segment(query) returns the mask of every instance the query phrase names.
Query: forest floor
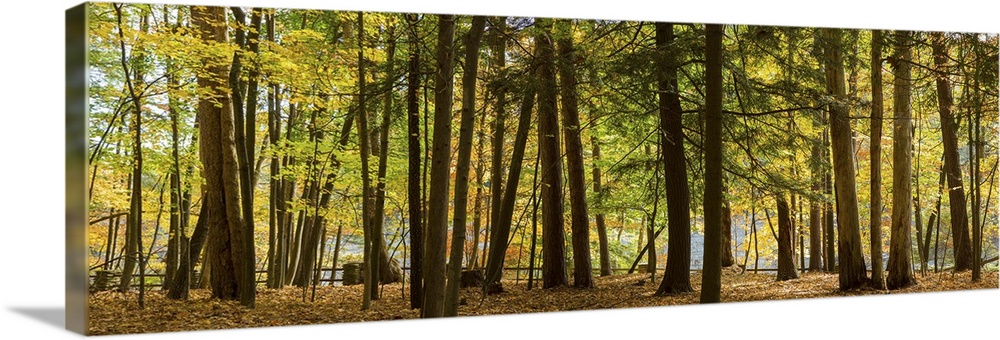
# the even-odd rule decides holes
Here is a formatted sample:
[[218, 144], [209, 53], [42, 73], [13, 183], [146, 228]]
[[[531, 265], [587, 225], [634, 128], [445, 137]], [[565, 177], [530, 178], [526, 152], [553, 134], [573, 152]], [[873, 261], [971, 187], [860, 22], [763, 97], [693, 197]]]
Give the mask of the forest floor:
[[[370, 310], [360, 311], [362, 286], [316, 287], [315, 301], [310, 302], [311, 288], [305, 292], [305, 302], [302, 289], [292, 287], [278, 290], [258, 288], [255, 310], [244, 308], [236, 302], [210, 299], [210, 291], [203, 289], [192, 290], [188, 301], [169, 300], [159, 289], [146, 294], [145, 310], [138, 310], [137, 292], [125, 293], [110, 291], [92, 293], [89, 298], [89, 334], [94, 335], [159, 332], [351, 322], [419, 318], [419, 311], [408, 308], [409, 285], [397, 283], [382, 286], [382, 299], [373, 302]], [[595, 278], [596, 289], [579, 289], [567, 287], [527, 290], [525, 279], [516, 284], [513, 280], [504, 280], [505, 292], [482, 298], [482, 289], [468, 288], [461, 291], [466, 304], [459, 307], [459, 315], [486, 315], [694, 304], [698, 303], [701, 278], [700, 272], [692, 272], [691, 281], [694, 292], [659, 297], [654, 295], [662, 273], [657, 273], [656, 282], [650, 282], [648, 274], [624, 274]], [[845, 292], [839, 291], [837, 274], [805, 273], [795, 280], [776, 282], [773, 273], [741, 273], [737, 267], [724, 269], [721, 301], [728, 302], [887, 294], [889, 292], [866, 288]], [[998, 272], [992, 271], [983, 273], [981, 282], [972, 284], [970, 271], [957, 274], [946, 272], [924, 276], [916, 275], [918, 284], [891, 294], [939, 291], [998, 288]]]

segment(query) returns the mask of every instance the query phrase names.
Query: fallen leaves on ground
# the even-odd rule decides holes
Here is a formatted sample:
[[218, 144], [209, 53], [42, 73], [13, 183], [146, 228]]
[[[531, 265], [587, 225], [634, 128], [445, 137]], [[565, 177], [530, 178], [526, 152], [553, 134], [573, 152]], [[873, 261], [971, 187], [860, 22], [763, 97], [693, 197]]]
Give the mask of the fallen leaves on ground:
[[[136, 292], [125, 293], [110, 291], [92, 293], [89, 298], [89, 333], [93, 335], [138, 333], [353, 322], [419, 318], [419, 310], [409, 309], [409, 287], [396, 283], [382, 286], [382, 299], [373, 301], [370, 310], [361, 310], [363, 286], [316, 287], [314, 302], [311, 288], [258, 289], [255, 309], [243, 308], [238, 302], [212, 299], [208, 290], [192, 290], [188, 301], [167, 299], [161, 291], [151, 291], [146, 294], [145, 309], [139, 310]], [[657, 273], [655, 281], [650, 281], [649, 274], [629, 274], [595, 278], [596, 289], [581, 289], [566, 287], [527, 290], [525, 281], [504, 280], [505, 292], [483, 297], [481, 289], [469, 288], [461, 290], [465, 304], [459, 307], [459, 315], [484, 315], [677, 305], [698, 303], [701, 275], [696, 271], [691, 277], [693, 292], [654, 297], [662, 273]], [[887, 294], [891, 292], [867, 288], [844, 292], [838, 290], [838, 278], [836, 274], [816, 273], [800, 274], [799, 279], [777, 282], [773, 274], [740, 273], [738, 269], [723, 269], [722, 302], [757, 301], [825, 297]], [[982, 282], [972, 283], [970, 272], [960, 273], [941, 273], [916, 276], [918, 283], [908, 288], [892, 291], [891, 294], [977, 289], [998, 289], [998, 276], [996, 272], [984, 273]]]

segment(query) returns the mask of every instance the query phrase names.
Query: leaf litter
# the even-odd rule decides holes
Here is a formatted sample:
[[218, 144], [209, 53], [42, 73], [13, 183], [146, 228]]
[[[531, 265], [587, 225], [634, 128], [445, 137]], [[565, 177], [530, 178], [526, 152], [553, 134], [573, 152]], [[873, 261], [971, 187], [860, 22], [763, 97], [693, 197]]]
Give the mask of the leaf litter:
[[[372, 302], [370, 310], [360, 310], [363, 285], [316, 287], [315, 300], [311, 302], [312, 288], [289, 287], [281, 289], [258, 289], [255, 309], [244, 308], [236, 301], [212, 300], [210, 290], [192, 289], [189, 300], [170, 300], [159, 289], [146, 293], [145, 309], [138, 309], [137, 292], [104, 291], [91, 293], [89, 297], [89, 334], [94, 335], [142, 333], [354, 322], [419, 318], [419, 310], [411, 309], [409, 303], [409, 286], [397, 283], [380, 286], [382, 297]], [[658, 273], [652, 282], [649, 274], [626, 274], [595, 278], [596, 288], [582, 289], [567, 287], [528, 290], [525, 281], [504, 280], [505, 292], [484, 296], [480, 288], [464, 288], [461, 292], [463, 304], [459, 306], [459, 316], [487, 315], [698, 304], [701, 281], [700, 271], [691, 274], [693, 292], [659, 296], [654, 296], [662, 273]], [[866, 287], [849, 291], [839, 291], [837, 274], [821, 273], [803, 273], [796, 279], [776, 282], [774, 273], [742, 273], [737, 268], [725, 268], [723, 272], [721, 298], [722, 302], [739, 302], [846, 296], [856, 296], [998, 288], [998, 272], [984, 272], [979, 283], [971, 283], [971, 272], [955, 273], [947, 272], [916, 275], [917, 285], [891, 292]]]

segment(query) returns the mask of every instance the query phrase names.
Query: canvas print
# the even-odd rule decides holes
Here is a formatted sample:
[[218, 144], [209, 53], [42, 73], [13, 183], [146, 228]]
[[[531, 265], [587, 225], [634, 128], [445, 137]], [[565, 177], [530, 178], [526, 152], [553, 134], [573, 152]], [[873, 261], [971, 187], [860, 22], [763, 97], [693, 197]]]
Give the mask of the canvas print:
[[77, 300], [86, 316], [81, 332], [98, 335], [661, 306], [998, 288], [998, 35], [993, 33], [938, 32], [469, 15], [123, 3], [88, 3], [67, 12], [67, 27], [68, 65], [77, 62], [82, 68], [68, 73], [68, 101], [87, 113], [81, 121], [68, 120], [67, 133], [86, 141], [70, 151], [83, 165], [69, 191], [86, 198], [85, 225], [68, 234], [85, 249], [80, 264], [68, 263], [68, 282], [87, 281]]

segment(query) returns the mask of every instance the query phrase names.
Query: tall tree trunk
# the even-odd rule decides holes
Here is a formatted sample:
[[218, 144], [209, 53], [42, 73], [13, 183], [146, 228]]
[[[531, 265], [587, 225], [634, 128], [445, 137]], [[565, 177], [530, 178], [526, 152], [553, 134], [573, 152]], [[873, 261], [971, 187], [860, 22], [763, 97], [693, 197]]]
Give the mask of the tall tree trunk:
[[784, 194], [780, 194], [777, 199], [778, 227], [778, 258], [777, 281], [783, 281], [798, 278], [797, 271], [795, 267], [794, 254], [794, 227], [792, 221], [788, 202], [785, 199]]
[[939, 176], [938, 197], [935, 209], [935, 216], [938, 216], [935, 226], [934, 246], [935, 250], [934, 255], [934, 272], [937, 273], [939, 269], [939, 246], [941, 217], [941, 200], [943, 195], [945, 180], [945, 173], [943, 161]]
[[861, 251], [857, 190], [855, 182], [852, 133], [845, 90], [844, 70], [840, 29], [824, 29], [825, 45], [825, 68], [828, 93], [834, 96], [835, 102], [830, 105], [830, 121], [832, 152], [834, 163], [835, 186], [837, 209], [838, 259], [840, 290], [848, 290], [862, 286], [868, 281], [866, 269]]
[[[237, 127], [245, 129], [246, 147], [245, 151], [248, 163], [248, 166], [252, 164], [257, 164], [257, 160], [255, 154], [257, 125], [256, 120], [258, 101], [258, 90], [260, 74], [260, 70], [258, 64], [252, 63], [249, 68], [248, 76], [247, 95], [245, 113], [245, 126]], [[251, 26], [247, 33], [247, 41], [248, 51], [254, 55], [259, 54], [259, 46], [262, 16], [262, 8], [251, 8]], [[250, 182], [249, 185], [250, 191], [251, 213], [248, 215], [253, 216], [252, 212], [253, 194], [257, 180], [257, 173], [254, 167], [249, 167], [248, 170]]]
[[[373, 229], [378, 245], [379, 275], [381, 283], [389, 283], [400, 282], [403, 278], [402, 271], [397, 262], [389, 257], [388, 250], [384, 234], [385, 206], [385, 180], [387, 169], [390, 118], [393, 110], [392, 104], [393, 90], [392, 86], [394, 77], [394, 60], [396, 46], [395, 27], [390, 27], [388, 31], [389, 39], [387, 53], [387, 74], [386, 79], [388, 86], [384, 104], [382, 119], [379, 135], [379, 149], [378, 154], [379, 158], [377, 178], [378, 182], [375, 190], [375, 204], [373, 216]], [[347, 141], [348, 136], [343, 136], [342, 140]]]
[[837, 261], [836, 250], [837, 238], [836, 229], [834, 223], [835, 215], [834, 210], [836, 202], [836, 196], [834, 196], [832, 162], [830, 148], [830, 138], [829, 119], [826, 119], [827, 123], [827, 127], [824, 134], [824, 147], [823, 158], [824, 163], [830, 165], [832, 168], [824, 170], [824, 196], [834, 200], [834, 202], [824, 202], [824, 215], [823, 219], [825, 243], [825, 263], [827, 272], [833, 272], [837, 271]]
[[565, 144], [571, 214], [571, 234], [574, 271], [573, 272], [574, 287], [587, 288], [594, 287], [590, 250], [589, 218], [586, 199], [586, 175], [583, 163], [583, 148], [581, 138], [581, 128], [576, 89], [577, 83], [575, 65], [577, 58], [584, 58], [576, 53], [573, 43], [573, 28], [570, 20], [559, 20], [557, 24], [560, 37], [557, 41], [558, 49], [557, 65], [560, 83], [561, 112]]
[[[247, 138], [245, 129], [246, 113], [243, 98], [247, 85], [241, 80], [242, 68], [242, 58], [246, 44], [246, 14], [241, 8], [234, 6], [231, 10], [237, 22], [234, 41], [239, 48], [235, 51], [232, 60], [232, 66], [228, 71], [231, 101], [230, 108], [233, 119], [233, 125], [236, 160], [237, 184], [240, 191], [237, 196], [240, 200], [236, 210], [242, 214], [241, 223], [246, 225], [239, 228], [240, 235], [232, 241], [242, 243], [238, 246], [244, 248], [253, 246], [253, 228], [254, 224], [253, 209], [253, 187], [251, 183], [252, 160], [248, 158], [247, 149], [253, 149], [254, 147]], [[253, 254], [237, 255], [245, 257], [242, 261], [249, 260], [250, 264], [249, 268], [253, 269]], [[252, 282], [254, 274], [252, 269], [250, 274], [241, 274], [250, 276]]]
[[364, 233], [364, 287], [362, 303], [362, 310], [370, 309], [371, 300], [376, 299], [378, 295], [378, 262], [376, 245], [372, 219], [372, 193], [368, 158], [371, 154], [370, 142], [366, 108], [367, 102], [365, 61], [364, 54], [364, 21], [363, 12], [358, 12], [357, 17], [358, 67], [358, 96], [357, 119], [357, 135], [359, 140], [361, 160], [362, 192], [362, 229]]
[[538, 92], [538, 137], [541, 154], [541, 191], [543, 247], [542, 251], [543, 279], [543, 288], [551, 288], [568, 284], [566, 269], [562, 177], [562, 160], [560, 156], [560, 143], [557, 104], [556, 74], [554, 68], [554, 48], [551, 33], [552, 22], [548, 19], [536, 19], [536, 24], [540, 30], [536, 38], [538, 49], [536, 56], [539, 62], [537, 69], [540, 84]]
[[462, 102], [455, 183], [454, 215], [449, 265], [447, 267], [447, 281], [444, 310], [444, 316], [457, 316], [459, 297], [460, 277], [462, 266], [462, 260], [466, 237], [469, 177], [475, 118], [476, 90], [476, 81], [478, 70], [478, 60], [480, 43], [485, 27], [486, 18], [482, 16], [473, 16], [470, 30], [463, 39], [465, 47], [464, 68], [462, 80]]
[[673, 23], [656, 23], [656, 45], [659, 55], [656, 60], [658, 79], [660, 128], [664, 168], [667, 208], [667, 259], [663, 278], [657, 290], [656, 295], [689, 292], [693, 291], [690, 281], [691, 236], [690, 225], [690, 197], [683, 140], [682, 117], [678, 88], [676, 55], [670, 49], [674, 42]]
[[945, 39], [943, 33], [931, 33], [931, 40], [937, 76], [936, 83], [938, 103], [944, 151], [944, 164], [948, 187], [952, 236], [954, 240], [955, 271], [971, 270], [972, 262], [971, 240], [969, 234], [968, 217], [966, 209], [966, 199], [962, 181], [961, 166], [959, 157], [957, 132], [959, 127], [954, 118], [952, 110], [953, 102], [951, 86], [947, 73], [950, 68]]
[[[142, 207], [142, 150], [141, 141], [142, 130], [141, 117], [142, 107], [136, 82], [142, 82], [141, 71], [137, 68], [131, 69], [127, 60], [124, 34], [123, 30], [122, 5], [115, 5], [120, 49], [120, 62], [122, 66], [131, 104], [133, 119], [130, 129], [134, 135], [132, 150], [132, 168], [130, 192], [130, 208], [126, 223], [124, 261], [124, 267], [119, 284], [119, 289], [125, 291], [129, 290], [137, 262], [140, 267], [140, 275], [144, 269], [142, 265], [141, 242]], [[138, 46], [133, 46], [133, 63], [141, 57], [142, 49]], [[140, 308], [144, 307], [144, 301], [140, 299]], [[146, 22], [146, 18], [141, 18], [143, 26]]]
[[475, 195], [474, 193], [472, 246], [469, 251], [466, 260], [469, 268], [474, 268], [481, 267], [478, 263], [478, 251], [479, 237], [482, 230], [484, 218], [484, 174], [486, 164], [484, 154], [484, 149], [486, 140], [485, 136], [487, 115], [479, 115], [478, 129], [480, 133], [476, 134], [476, 145], [475, 152], [477, 156], [477, 162], [475, 168], [476, 176]]
[[881, 157], [882, 124], [883, 108], [882, 69], [882, 49], [883, 33], [879, 30], [872, 30], [871, 60], [871, 72], [872, 94], [870, 128], [870, 201], [870, 252], [872, 260], [872, 284], [875, 289], [885, 289], [885, 284], [883, 275], [881, 222], [882, 218], [881, 169], [882, 164]]
[[972, 259], [972, 281], [977, 282], [981, 281], [982, 261], [982, 246], [983, 240], [981, 218], [981, 178], [980, 165], [983, 154], [983, 142], [981, 138], [981, 124], [982, 106], [980, 82], [983, 67], [981, 61], [985, 59], [981, 54], [981, 44], [978, 33], [973, 40], [973, 53], [976, 57], [972, 85], [974, 118], [969, 123], [969, 128], [970, 166], [971, 197]]
[[[517, 189], [521, 173], [525, 149], [532, 120], [531, 110], [535, 102], [535, 85], [531, 84], [527, 88], [519, 108], [519, 119], [505, 187], [496, 220], [497, 224], [492, 230], [494, 234], [491, 238], [495, 240], [505, 240], [509, 238], [515, 201], [517, 197]], [[491, 291], [502, 289], [500, 282], [506, 251], [506, 242], [494, 242], [495, 244], [489, 248], [486, 269], [486, 277], [485, 286]]]
[[[289, 284], [294, 277], [295, 269], [294, 263], [297, 259], [298, 240], [294, 232], [292, 223], [294, 218], [291, 202], [294, 196], [297, 184], [295, 177], [281, 177], [281, 191], [278, 199], [279, 231], [282, 251], [280, 253], [280, 287]], [[293, 134], [297, 116], [297, 105], [289, 103], [287, 126], [283, 139], [285, 143], [293, 141]], [[285, 154], [282, 158], [281, 168], [293, 167], [298, 163], [294, 156]], [[280, 115], [278, 121], [280, 125]]]
[[305, 204], [300, 216], [298, 255], [294, 278], [292, 282], [295, 286], [304, 288], [309, 286], [313, 271], [313, 265], [315, 261], [319, 235], [318, 216], [320, 190], [321, 166], [319, 160], [319, 147], [326, 134], [318, 129], [318, 117], [326, 115], [325, 110], [321, 108], [311, 110], [311, 116], [309, 124], [310, 143], [312, 144], [312, 153], [309, 159], [309, 163], [303, 197]]
[[[810, 243], [809, 262], [809, 272], [822, 272], [824, 269], [823, 261], [824, 257], [823, 229], [823, 213], [825, 204], [822, 200], [817, 198], [823, 194], [824, 180], [822, 165], [823, 158], [822, 143], [818, 141], [812, 143], [811, 150], [810, 172], [812, 184], [811, 189], [814, 195], [809, 201], [809, 239]], [[814, 128], [819, 128], [820, 132], [823, 130], [814, 122]], [[822, 137], [823, 133], [819, 132], [817, 137]]]
[[[600, 271], [600, 276], [607, 276], [612, 275], [609, 249], [607, 231], [605, 220], [605, 216], [602, 212], [595, 214], [595, 223], [597, 228], [599, 241]], [[596, 136], [591, 135], [591, 139], [593, 150], [593, 160], [592, 164], [593, 168], [593, 188], [596, 197], [600, 197], [605, 194], [602, 185], [602, 179], [601, 170], [598, 164], [601, 160], [600, 144]]]
[[[173, 286], [172, 282], [177, 273], [182, 241], [186, 236], [185, 232], [186, 224], [182, 225], [182, 204], [183, 196], [180, 169], [178, 113], [176, 107], [176, 96], [172, 93], [178, 86], [178, 82], [174, 73], [173, 59], [168, 57], [166, 67], [168, 112], [171, 128], [171, 165], [169, 178], [170, 184], [170, 208], [169, 233], [165, 274], [162, 289], [167, 290]], [[164, 10], [164, 22], [169, 24], [166, 12]], [[171, 26], [171, 32], [176, 31], [176, 26]]]
[[[278, 151], [281, 138], [281, 98], [278, 84], [271, 83], [269, 87], [268, 106], [268, 136], [270, 145], [272, 149], [272, 156], [270, 160], [269, 221], [269, 249], [268, 256], [269, 260], [267, 274], [267, 284], [269, 288], [282, 288], [284, 283], [286, 247], [287, 239], [283, 236], [285, 235], [283, 226], [284, 216], [283, 186], [284, 182], [280, 174], [281, 168], [281, 158]], [[267, 41], [275, 42], [274, 32], [275, 28], [273, 12], [267, 15]]]
[[529, 269], [527, 286], [527, 290], [531, 290], [534, 286], [535, 279], [534, 278], [536, 253], [537, 239], [537, 220], [539, 202], [538, 199], [538, 167], [540, 163], [540, 149], [538, 154], [537, 152], [532, 179], [532, 194], [531, 198], [532, 216], [532, 237], [530, 246]]
[[900, 289], [915, 284], [912, 268], [912, 244], [911, 240], [912, 206], [911, 170], [912, 156], [911, 115], [910, 98], [911, 68], [910, 33], [905, 31], [895, 31], [894, 35], [893, 86], [894, 115], [893, 126], [893, 183], [892, 224], [890, 238], [890, 249], [886, 285], [887, 289]]
[[449, 183], [451, 158], [451, 116], [453, 96], [453, 78], [455, 15], [439, 15], [437, 42], [437, 65], [435, 78], [434, 123], [429, 196], [428, 215], [427, 231], [424, 264], [424, 300], [420, 315], [424, 318], [442, 317], [444, 313], [447, 232]]
[[722, 41], [724, 29], [722, 25], [708, 24], [706, 28], [706, 68], [705, 72], [706, 122], [704, 147], [705, 151], [705, 176], [704, 213], [705, 223], [704, 252], [702, 288], [700, 298], [700, 303], [720, 303], [721, 287], [721, 258], [722, 186], [722, 143], [721, 134], [723, 122], [722, 112], [723, 92], [723, 78], [722, 74], [723, 62], [723, 50]]
[[[490, 48], [493, 56], [494, 74], [490, 88], [496, 98], [494, 109], [495, 117], [492, 127], [493, 132], [492, 139], [492, 146], [490, 178], [490, 212], [489, 229], [486, 233], [487, 238], [492, 237], [500, 223], [499, 219], [500, 215], [503, 190], [503, 172], [502, 174], [505, 135], [506, 129], [506, 111], [508, 86], [506, 76], [506, 46], [508, 41], [507, 33], [506, 17], [498, 17], [491, 21], [491, 33], [492, 44]], [[486, 252], [484, 239], [484, 259], [488, 259]]]
[[407, 198], [410, 234], [410, 308], [421, 308], [423, 297], [423, 276], [422, 272], [423, 258], [424, 232], [423, 227], [421, 189], [421, 175], [420, 170], [421, 156], [419, 118], [418, 93], [420, 78], [420, 62], [419, 37], [417, 31], [417, 15], [407, 15], [409, 46], [409, 58], [407, 74], [407, 90], [406, 94], [407, 106], [408, 166]]
[[[202, 62], [205, 68], [200, 74], [211, 75], [198, 77], [199, 88], [216, 89], [212, 92], [201, 96], [198, 107], [200, 125], [199, 138], [206, 188], [204, 204], [208, 204], [209, 258], [211, 269], [211, 286], [214, 297], [225, 299], [239, 299], [244, 306], [253, 307], [255, 295], [254, 286], [254, 256], [252, 239], [247, 239], [247, 229], [252, 236], [252, 229], [243, 225], [239, 203], [240, 199], [238, 175], [237, 152], [234, 137], [235, 126], [233, 109], [229, 95], [225, 93], [219, 80], [228, 74], [229, 64], [223, 60], [205, 57]], [[228, 40], [225, 29], [225, 10], [220, 7], [191, 6], [192, 21], [197, 27], [202, 40], [209, 44], [225, 44]]]

